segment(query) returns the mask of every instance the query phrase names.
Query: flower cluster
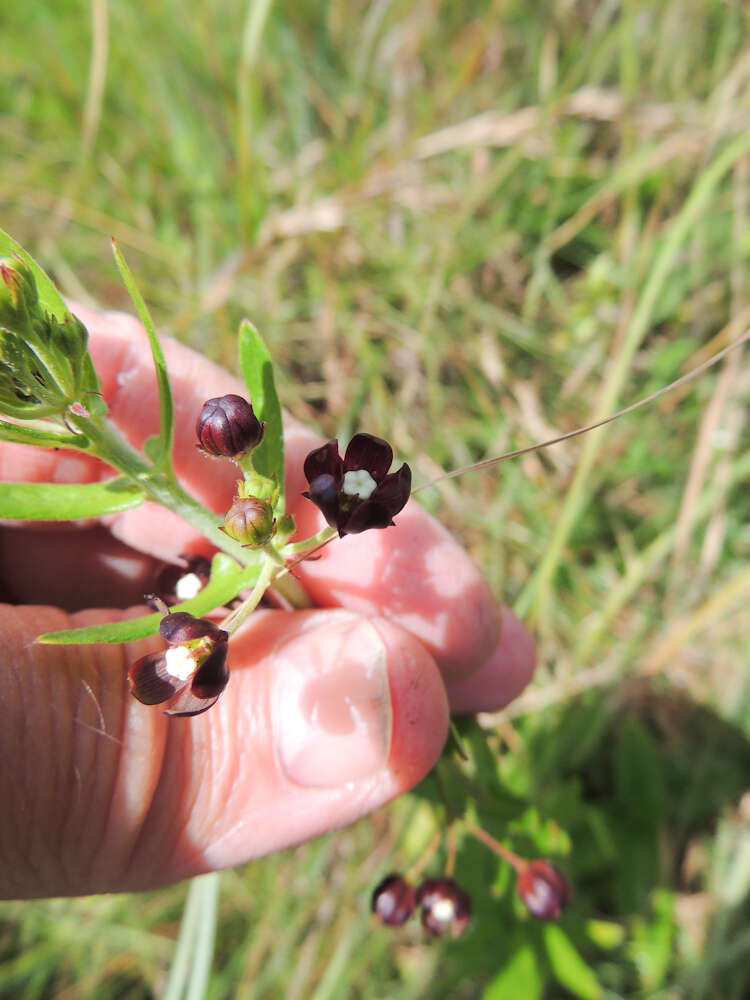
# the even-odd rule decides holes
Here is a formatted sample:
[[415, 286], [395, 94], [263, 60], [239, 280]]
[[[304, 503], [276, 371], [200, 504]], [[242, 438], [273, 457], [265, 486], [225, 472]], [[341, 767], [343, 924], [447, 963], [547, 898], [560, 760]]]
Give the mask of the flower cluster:
[[[284, 546], [296, 528], [291, 515], [276, 516], [280, 491], [277, 481], [254, 471], [251, 453], [263, 441], [265, 426], [256, 416], [251, 403], [234, 393], [208, 399], [202, 406], [195, 425], [199, 448], [210, 456], [227, 458], [238, 464], [242, 472], [232, 504], [219, 530], [244, 548], [266, 550], [265, 555], [282, 566], [285, 558]], [[133, 695], [144, 704], [164, 706], [169, 715], [195, 715], [212, 707], [228, 683], [227, 650], [230, 632], [251, 612], [262, 594], [252, 594], [227, 622], [228, 633], [206, 619], [196, 618], [184, 611], [171, 612], [162, 619], [159, 632], [168, 645], [167, 650], [141, 657], [128, 674]], [[412, 478], [407, 464], [389, 474], [393, 453], [387, 442], [366, 433], [354, 436], [342, 460], [334, 441], [309, 453], [303, 466], [310, 488], [304, 495], [317, 504], [340, 535], [387, 527], [407, 502]], [[202, 556], [185, 556], [181, 565], [167, 566], [158, 574], [151, 606], [161, 611], [195, 597], [209, 581], [211, 563]]]
[[401, 874], [391, 873], [374, 890], [371, 902], [372, 911], [384, 926], [399, 927], [408, 921], [420, 906], [422, 927], [433, 936], [448, 936], [455, 939], [461, 936], [467, 928], [471, 914], [471, 899], [453, 878], [425, 879], [416, 890], [410, 884]]
[[[467, 892], [451, 877], [427, 878], [415, 889], [401, 874], [392, 873], [379, 883], [373, 892], [371, 902], [372, 912], [385, 927], [400, 927], [410, 919], [419, 907], [422, 926], [430, 934], [437, 937], [448, 936], [455, 939], [461, 936], [467, 928], [471, 915], [471, 900]], [[505, 851], [505, 860], [510, 860], [518, 874], [517, 894], [532, 917], [544, 921], [558, 920], [570, 899], [570, 886], [562, 873], [549, 862], [542, 859], [525, 861]]]

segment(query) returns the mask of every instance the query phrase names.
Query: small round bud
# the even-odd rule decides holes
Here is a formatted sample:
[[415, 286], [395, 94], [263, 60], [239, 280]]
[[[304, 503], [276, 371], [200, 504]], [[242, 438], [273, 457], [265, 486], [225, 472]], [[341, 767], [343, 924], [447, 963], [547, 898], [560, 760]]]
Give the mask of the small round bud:
[[421, 921], [424, 928], [434, 936], [448, 935], [454, 939], [462, 935], [466, 929], [471, 915], [471, 901], [469, 895], [451, 878], [446, 877], [439, 879], [427, 879], [417, 888], [416, 899], [421, 908]]
[[528, 862], [518, 875], [517, 891], [520, 898], [532, 916], [540, 920], [549, 921], [558, 919], [570, 899], [570, 886], [559, 870], [546, 860], [539, 859]]
[[228, 512], [224, 521], [223, 530], [229, 537], [246, 547], [255, 548], [265, 545], [274, 534], [275, 522], [272, 506], [269, 502], [255, 498], [245, 498], [236, 500]]
[[196, 432], [200, 447], [206, 452], [214, 456], [236, 459], [246, 454], [259, 445], [263, 437], [265, 425], [258, 420], [250, 403], [237, 394], [230, 394], [223, 396], [209, 399], [203, 405], [196, 423]]
[[371, 902], [371, 909], [382, 924], [392, 927], [402, 926], [414, 913], [416, 908], [416, 899], [414, 890], [402, 875], [394, 873], [385, 878], [373, 891]]

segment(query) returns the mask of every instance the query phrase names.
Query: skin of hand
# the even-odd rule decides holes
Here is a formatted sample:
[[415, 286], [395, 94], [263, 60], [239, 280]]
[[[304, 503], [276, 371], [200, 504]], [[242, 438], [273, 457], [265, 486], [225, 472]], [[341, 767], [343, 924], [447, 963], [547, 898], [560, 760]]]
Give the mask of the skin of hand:
[[[0, 898], [20, 898], [142, 890], [257, 858], [353, 822], [414, 786], [436, 763], [446, 738], [449, 709], [462, 713], [497, 709], [519, 694], [534, 672], [535, 650], [530, 635], [508, 609], [501, 610], [470, 558], [437, 522], [411, 500], [392, 527], [339, 539], [295, 572], [317, 607], [308, 611], [258, 610], [230, 643], [231, 681], [216, 706], [194, 718], [168, 718], [158, 708], [142, 706], [128, 693], [127, 668], [142, 654], [164, 647], [157, 637], [127, 645], [52, 647], [33, 644], [40, 632], [140, 615], [158, 561], [207, 550], [205, 540], [169, 511], [151, 504], [90, 524], [0, 526], [0, 575], [5, 603], [0, 604], [0, 797], [5, 809], [0, 831]], [[136, 447], [158, 428], [158, 394], [145, 333], [132, 317], [74, 307], [90, 332], [91, 350], [113, 421]], [[194, 423], [204, 399], [244, 389], [238, 381], [194, 352], [165, 338], [164, 347], [175, 400], [175, 467], [186, 488], [217, 513], [217, 524], [230, 504], [238, 473], [230, 462], [207, 458], [195, 446]], [[86, 482], [109, 477], [111, 470], [86, 456], [0, 443], [0, 476], [3, 481]], [[303, 457], [321, 441], [291, 420], [286, 427], [287, 497], [303, 538], [322, 527], [322, 515], [304, 498]]]

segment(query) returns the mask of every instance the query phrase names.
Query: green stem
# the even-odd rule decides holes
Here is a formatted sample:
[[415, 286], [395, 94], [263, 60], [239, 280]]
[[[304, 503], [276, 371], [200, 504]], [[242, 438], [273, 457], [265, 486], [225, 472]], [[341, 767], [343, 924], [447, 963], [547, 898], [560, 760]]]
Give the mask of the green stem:
[[[150, 499], [171, 510], [186, 521], [217, 548], [231, 556], [242, 566], [251, 565], [256, 557], [219, 529], [218, 517], [189, 495], [176, 480], [145, 460], [120, 434], [109, 421], [70, 416], [71, 425], [85, 434], [90, 443], [87, 452], [101, 459], [138, 484]], [[284, 568], [287, 545], [283, 555], [269, 545], [266, 551], [266, 564], [247, 602], [242, 605], [242, 616], [233, 628], [237, 627], [258, 604], [266, 588], [271, 584], [296, 609], [311, 607], [310, 598], [293, 576]], [[327, 529], [301, 545], [309, 549], [320, 537], [329, 537], [334, 533], [332, 529]]]
[[90, 444], [87, 452], [101, 459], [138, 484], [151, 500], [158, 502], [180, 516], [218, 548], [231, 556], [244, 566], [249, 565], [252, 559], [244, 548], [221, 531], [218, 524], [218, 517], [193, 498], [174, 480], [145, 460], [120, 434], [109, 421], [70, 416], [69, 423], [88, 437]]
[[249, 596], [228, 618], [223, 621], [221, 626], [231, 635], [240, 627], [251, 613], [255, 610], [269, 585], [277, 568], [275, 561], [267, 557], [264, 566]]
[[323, 544], [333, 537], [336, 533], [336, 529], [327, 526], [315, 535], [296, 543], [286, 545], [282, 550], [282, 555], [285, 559], [314, 549]]
[[296, 610], [300, 610], [313, 607], [313, 603], [307, 593], [291, 572], [284, 571], [271, 581], [271, 588], [276, 591]]

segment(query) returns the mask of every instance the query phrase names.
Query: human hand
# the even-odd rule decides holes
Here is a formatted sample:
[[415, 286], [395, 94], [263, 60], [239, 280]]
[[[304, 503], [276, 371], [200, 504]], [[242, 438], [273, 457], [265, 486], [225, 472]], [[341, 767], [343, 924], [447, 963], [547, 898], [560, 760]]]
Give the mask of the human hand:
[[[130, 697], [126, 669], [142, 654], [162, 647], [157, 638], [125, 646], [38, 646], [33, 641], [40, 633], [138, 615], [159, 561], [208, 549], [192, 528], [164, 509], [148, 503], [95, 524], [0, 527], [0, 579], [9, 603], [0, 605], [0, 796], [6, 816], [0, 827], [0, 896], [7, 898], [143, 890], [280, 850], [352, 822], [414, 786], [435, 764], [446, 737], [449, 711], [495, 710], [518, 694], [531, 677], [536, 656], [530, 635], [508, 610], [501, 612], [473, 563], [441, 526], [412, 501], [397, 517], [397, 527], [342, 538], [294, 570], [318, 609], [310, 611], [257, 610], [230, 644], [231, 682], [215, 707], [195, 718], [170, 718]], [[135, 446], [139, 446], [158, 427], [158, 401], [148, 345], [140, 325], [127, 316], [74, 309], [91, 332], [90, 346], [112, 419]], [[177, 343], [164, 342], [175, 400], [175, 468], [186, 489], [221, 516], [230, 504], [237, 475], [229, 463], [209, 460], [195, 448], [194, 421], [204, 399], [244, 389], [236, 379]], [[111, 474], [102, 464], [83, 456], [0, 443], [0, 476], [4, 481], [91, 482]], [[324, 524], [318, 510], [303, 497], [302, 459], [321, 439], [290, 420], [286, 430], [287, 498], [303, 538]]]

